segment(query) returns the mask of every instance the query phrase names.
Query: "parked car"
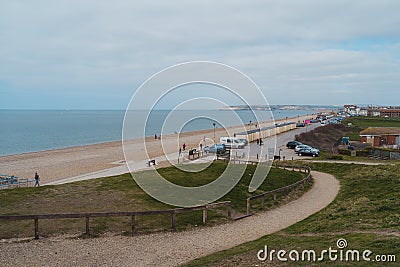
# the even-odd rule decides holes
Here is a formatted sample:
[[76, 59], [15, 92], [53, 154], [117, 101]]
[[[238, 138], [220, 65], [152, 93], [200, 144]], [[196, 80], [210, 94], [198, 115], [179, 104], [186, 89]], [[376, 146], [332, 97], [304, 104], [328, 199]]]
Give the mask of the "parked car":
[[298, 123], [297, 122], [296, 127], [304, 127], [307, 125], [304, 123]]
[[318, 152], [314, 149], [306, 148], [302, 148], [304, 149], [299, 150], [298, 153], [299, 156], [307, 156], [318, 157], [319, 153], [320, 152]]
[[239, 138], [233, 137], [221, 137], [220, 139], [220, 143], [225, 145], [226, 148], [230, 148], [235, 149], [239, 148], [240, 149], [245, 147], [245, 143], [239, 141]]
[[314, 150], [318, 153], [319, 153], [319, 149], [316, 148], [308, 145], [299, 145], [295, 147], [294, 150], [296, 153], [299, 153], [300, 150], [308, 148]]
[[244, 138], [238, 138], [237, 140], [240, 142], [246, 144], [244, 145], [248, 145], [248, 140]]
[[220, 154], [225, 152], [226, 150], [226, 148], [224, 144], [213, 144], [215, 145], [207, 146], [205, 147], [204, 150], [206, 153], [216, 153]]
[[286, 147], [290, 149], [294, 149], [296, 146], [301, 145], [302, 145], [302, 143], [297, 141], [291, 141], [287, 143]]

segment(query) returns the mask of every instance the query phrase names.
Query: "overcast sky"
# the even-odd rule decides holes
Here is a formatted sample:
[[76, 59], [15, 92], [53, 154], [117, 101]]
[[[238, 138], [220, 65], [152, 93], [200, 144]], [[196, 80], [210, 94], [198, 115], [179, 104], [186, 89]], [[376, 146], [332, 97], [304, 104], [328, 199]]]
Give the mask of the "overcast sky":
[[214, 61], [230, 65], [244, 72], [258, 84], [271, 104], [342, 104], [346, 103], [400, 105], [400, 0], [356, 1], [297, 1], [173, 1], [54, 1], [0, 1], [0, 109], [125, 109], [136, 89], [151, 75], [169, 66], [183, 62], [197, 60]]

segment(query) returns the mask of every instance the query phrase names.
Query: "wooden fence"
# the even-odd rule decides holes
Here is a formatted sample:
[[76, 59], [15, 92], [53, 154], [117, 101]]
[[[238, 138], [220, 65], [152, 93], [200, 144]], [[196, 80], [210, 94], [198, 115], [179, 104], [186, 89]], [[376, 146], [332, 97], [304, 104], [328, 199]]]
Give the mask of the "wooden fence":
[[251, 200], [260, 199], [261, 199], [261, 205], [263, 209], [264, 207], [265, 198], [272, 195], [274, 200], [278, 199], [277, 198], [277, 194], [283, 192], [285, 198], [287, 194], [291, 192], [300, 188], [304, 189], [305, 185], [310, 183], [311, 181], [311, 170], [309, 167], [305, 166], [279, 166], [280, 168], [287, 169], [291, 169], [294, 171], [296, 168], [299, 172], [303, 172], [307, 173], [307, 176], [303, 179], [297, 182], [287, 186], [270, 191], [258, 195], [252, 196], [247, 198], [246, 204], [247, 208], [247, 215], [251, 215]]
[[85, 218], [85, 234], [89, 235], [90, 231], [89, 226], [89, 222], [90, 218], [103, 217], [122, 217], [127, 216], [131, 218], [131, 235], [134, 235], [136, 231], [136, 216], [156, 215], [163, 214], [171, 214], [171, 225], [172, 229], [176, 229], [176, 214], [203, 210], [203, 224], [207, 223], [208, 210], [224, 207], [228, 207], [228, 217], [232, 219], [232, 206], [230, 201], [226, 201], [224, 202], [213, 203], [206, 205], [197, 207], [187, 208], [180, 208], [165, 210], [142, 211], [124, 212], [110, 212], [80, 213], [58, 214], [25, 215], [1, 215], [0, 220], [33, 220], [34, 224], [34, 233], [35, 239], [39, 239], [39, 219], [54, 219], [77, 218]]
[[[227, 201], [223, 202], [213, 203], [197, 207], [185, 208], [180, 208], [164, 210], [143, 211], [123, 212], [104, 212], [57, 214], [22, 215], [0, 215], [0, 220], [33, 220], [34, 224], [34, 233], [35, 239], [39, 239], [39, 219], [54, 219], [77, 218], [85, 218], [85, 234], [90, 235], [90, 230], [89, 226], [90, 218], [103, 217], [130, 217], [131, 221], [131, 235], [134, 235], [136, 231], [136, 217], [141, 216], [165, 214], [170, 214], [171, 218], [171, 225], [172, 229], [176, 229], [176, 215], [182, 213], [198, 211], [203, 211], [203, 224], [206, 224], [208, 217], [208, 210], [210, 210], [222, 207], [227, 207], [227, 216], [232, 219], [232, 206], [231, 201]], [[306, 185], [311, 182], [311, 169], [307, 166], [299, 166], [275, 165], [280, 168], [295, 170], [306, 173], [308, 175], [303, 179], [290, 185], [267, 192], [247, 198], [246, 204], [247, 208], [247, 214], [238, 218], [246, 217], [252, 215], [251, 210], [251, 201], [257, 199], [261, 199], [261, 206], [264, 207], [265, 198], [271, 195], [275, 201], [277, 198], [277, 194], [283, 192], [284, 196], [291, 192], [300, 188], [304, 189]], [[234, 163], [239, 164], [245, 164], [256, 165], [259, 163], [255, 161], [234, 160]]]

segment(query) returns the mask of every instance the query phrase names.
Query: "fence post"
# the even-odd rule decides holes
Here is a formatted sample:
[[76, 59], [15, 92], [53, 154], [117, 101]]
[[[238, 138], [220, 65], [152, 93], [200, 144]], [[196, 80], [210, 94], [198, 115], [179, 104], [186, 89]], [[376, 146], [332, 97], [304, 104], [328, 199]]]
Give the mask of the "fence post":
[[265, 195], [263, 195], [261, 199], [261, 205], [262, 209], [264, 209], [265, 199]]
[[246, 206], [247, 208], [247, 214], [249, 215], [251, 212], [250, 202], [250, 198], [247, 198]]
[[208, 211], [206, 206], [203, 210], [203, 224], [206, 224], [208, 215]]
[[232, 206], [233, 205], [229, 204], [228, 209], [228, 217], [231, 218], [232, 218]]
[[39, 239], [38, 224], [38, 218], [35, 218], [34, 221], [34, 225], [35, 239]]
[[277, 193], [273, 193], [273, 197], [274, 201], [276, 201], [277, 195]]
[[171, 214], [171, 219], [172, 229], [175, 230], [176, 228], [176, 213], [174, 209]]
[[89, 235], [89, 217], [87, 217], [89, 216], [85, 217], [86, 235]]
[[131, 236], [134, 236], [135, 232], [135, 214], [132, 214], [131, 217]]

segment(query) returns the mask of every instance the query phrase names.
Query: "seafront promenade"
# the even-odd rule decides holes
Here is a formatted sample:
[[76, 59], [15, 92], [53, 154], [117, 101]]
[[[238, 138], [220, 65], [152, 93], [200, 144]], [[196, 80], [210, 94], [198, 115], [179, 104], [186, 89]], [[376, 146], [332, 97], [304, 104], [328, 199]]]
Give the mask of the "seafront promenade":
[[[14, 155], [0, 157], [1, 172], [20, 177], [24, 177], [32, 179], [35, 172], [38, 171], [41, 178], [41, 184], [47, 184], [54, 183], [61, 180], [68, 181], [72, 181], [76, 178], [80, 179], [101, 177], [129, 172], [126, 166], [121, 141], [82, 146]], [[143, 165], [138, 167], [138, 169], [144, 168], [148, 159], [163, 157], [165, 153], [161, 146], [161, 141], [152, 137], [147, 137], [146, 142], [147, 154], [143, 149], [143, 139], [137, 139], [129, 141], [129, 147], [134, 153], [136, 161]], [[204, 130], [200, 131], [190, 132], [179, 134], [179, 144], [186, 143], [188, 148], [197, 148], [204, 137], [212, 140], [215, 136], [213, 130]], [[171, 134], [163, 137], [163, 143], [164, 149], [171, 151], [177, 151], [176, 142], [178, 135]], [[282, 145], [280, 140], [293, 139], [295, 134], [306, 129], [297, 129], [278, 136], [278, 147]], [[275, 121], [278, 123], [301, 120], [302, 121], [314, 115], [305, 116], [280, 120]], [[216, 129], [215, 134], [217, 141], [222, 136], [226, 135], [225, 129]], [[243, 131], [243, 127], [233, 127], [228, 130], [231, 132], [238, 132]], [[245, 125], [246, 129], [251, 129], [255, 125]]]

